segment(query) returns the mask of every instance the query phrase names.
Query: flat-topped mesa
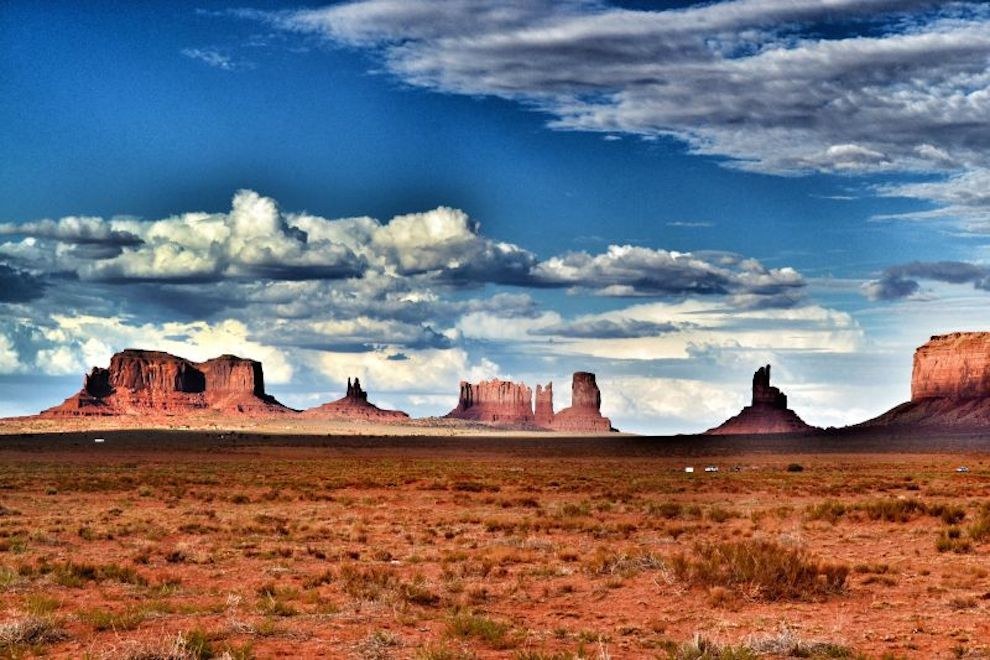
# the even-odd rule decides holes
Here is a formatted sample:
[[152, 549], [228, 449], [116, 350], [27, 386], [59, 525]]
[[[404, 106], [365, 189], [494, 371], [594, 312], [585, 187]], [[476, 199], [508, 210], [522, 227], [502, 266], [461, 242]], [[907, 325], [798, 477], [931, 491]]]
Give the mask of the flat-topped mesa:
[[950, 334], [932, 336], [930, 340], [915, 351], [913, 365], [911, 388], [911, 401], [937, 397], [955, 399], [972, 399], [990, 396], [990, 332], [957, 332]]
[[770, 385], [771, 366], [767, 365], [758, 369], [754, 374], [752, 384], [752, 402], [738, 414], [716, 427], [708, 430], [706, 434], [715, 435], [772, 434], [812, 432], [816, 428], [807, 424], [795, 413], [787, 407], [787, 396], [776, 387]]
[[990, 332], [957, 332], [949, 334], [932, 336], [929, 341], [916, 350], [914, 356], [911, 387], [911, 401], [899, 405], [878, 417], [856, 426], [863, 427], [893, 426], [907, 429], [932, 428], [944, 428], [961, 431], [985, 431], [990, 425]]
[[523, 383], [517, 383], [495, 379], [474, 384], [461, 380], [458, 405], [445, 417], [501, 424], [530, 424], [534, 422], [533, 399], [532, 390]]
[[347, 382], [347, 389], [344, 397], [335, 401], [304, 411], [304, 415], [315, 418], [352, 421], [374, 421], [391, 422], [405, 420], [409, 418], [408, 414], [402, 411], [382, 409], [368, 402], [368, 393], [362, 389], [359, 378], [354, 378], [352, 383], [350, 377]]
[[572, 389], [571, 406], [552, 415], [550, 428], [557, 431], [590, 432], [610, 432], [612, 428], [610, 420], [600, 414], [601, 397], [595, 374], [588, 372], [575, 372], [572, 377]]
[[261, 362], [228, 355], [197, 363], [164, 352], [133, 349], [128, 349], [113, 355], [108, 369], [96, 367], [85, 377], [82, 389], [63, 403], [42, 413], [47, 417], [137, 414], [150, 416], [209, 411], [227, 413], [261, 415], [291, 411], [265, 392]]

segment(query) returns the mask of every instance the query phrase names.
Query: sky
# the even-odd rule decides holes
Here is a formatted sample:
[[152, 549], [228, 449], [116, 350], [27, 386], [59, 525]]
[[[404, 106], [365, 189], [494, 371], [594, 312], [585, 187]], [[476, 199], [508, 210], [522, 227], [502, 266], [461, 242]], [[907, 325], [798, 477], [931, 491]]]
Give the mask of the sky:
[[713, 2], [604, 2], [581, 0], [360, 0], [335, 4], [225, 3], [40, 3], [9, 0], [0, 10], [0, 415], [30, 414], [60, 402], [79, 388], [83, 373], [126, 347], [165, 350], [197, 361], [228, 352], [263, 361], [268, 390], [291, 407], [306, 408], [342, 396], [348, 377], [359, 376], [374, 402], [418, 415], [444, 415], [456, 402], [459, 381], [503, 377], [531, 385], [554, 381], [558, 408], [568, 405], [571, 372], [597, 372], [604, 411], [621, 430], [662, 434], [700, 431], [717, 424], [747, 403], [752, 372], [767, 362], [794, 409], [810, 424], [839, 426], [871, 418], [909, 397], [912, 351], [934, 333], [988, 329], [990, 314], [990, 4], [980, 1], [868, 0], [724, 0]]

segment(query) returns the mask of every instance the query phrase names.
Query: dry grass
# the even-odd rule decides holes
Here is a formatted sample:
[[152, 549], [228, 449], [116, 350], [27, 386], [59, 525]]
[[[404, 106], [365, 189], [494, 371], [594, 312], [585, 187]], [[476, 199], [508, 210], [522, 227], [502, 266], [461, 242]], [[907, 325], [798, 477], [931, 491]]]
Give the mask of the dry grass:
[[[958, 646], [974, 657], [990, 652], [990, 570], [985, 568], [990, 545], [990, 476], [974, 458], [968, 476], [954, 474], [955, 458], [800, 457], [803, 472], [787, 472], [788, 456], [719, 458], [741, 469], [686, 476], [679, 458], [533, 458], [492, 453], [411, 457], [304, 449], [253, 448], [223, 452], [107, 454], [97, 461], [32, 454], [0, 462], [0, 595], [10, 622], [0, 654], [146, 658], [327, 656], [331, 657], [452, 659], [506, 657], [522, 660], [577, 658], [747, 658], [766, 653], [774, 634], [781, 653], [801, 657], [945, 657]], [[777, 631], [782, 620], [803, 635], [788, 648]], [[836, 633], [832, 620], [844, 621], [838, 642]]]
[[829, 563], [813, 558], [804, 551], [785, 547], [770, 540], [731, 542], [705, 542], [696, 544], [692, 555], [678, 554], [672, 560], [672, 569], [679, 578], [695, 585], [706, 587], [734, 587], [749, 596], [765, 600], [814, 600], [840, 593], [845, 589], [849, 568], [845, 565]]

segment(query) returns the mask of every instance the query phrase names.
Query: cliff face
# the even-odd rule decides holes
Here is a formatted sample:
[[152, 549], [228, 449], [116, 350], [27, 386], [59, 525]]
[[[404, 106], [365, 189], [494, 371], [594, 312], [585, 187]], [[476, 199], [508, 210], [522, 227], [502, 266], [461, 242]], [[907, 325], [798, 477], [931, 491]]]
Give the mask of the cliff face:
[[43, 412], [43, 416], [55, 417], [64, 416], [137, 414], [150, 416], [212, 411], [226, 413], [241, 413], [261, 415], [282, 413], [290, 410], [265, 393], [261, 362], [228, 355], [197, 363], [163, 352], [129, 349], [113, 355], [108, 369], [95, 367], [85, 378], [82, 390], [60, 405]]
[[917, 349], [914, 355], [911, 388], [911, 401], [902, 404], [876, 418], [858, 425], [863, 427], [942, 428], [957, 430], [983, 430], [990, 426], [990, 332], [958, 332], [945, 335], [938, 335]]
[[537, 385], [534, 411], [532, 390], [523, 383], [495, 380], [474, 384], [461, 381], [458, 405], [446, 417], [498, 424], [531, 426], [548, 430], [578, 432], [608, 432], [612, 430], [610, 420], [600, 414], [601, 397], [594, 374], [586, 372], [575, 372], [572, 381], [572, 405], [556, 413], [553, 409], [553, 391], [552, 382], [544, 386]]
[[562, 431], [589, 432], [607, 432], [611, 430], [611, 423], [609, 419], [602, 416], [600, 412], [601, 398], [600, 391], [597, 385], [595, 374], [587, 372], [575, 372], [572, 377], [572, 391], [571, 406], [553, 414], [550, 426], [553, 430]]
[[544, 386], [537, 385], [535, 395], [535, 421], [537, 425], [546, 428], [550, 428], [554, 416], [553, 403], [553, 392], [552, 382]]
[[532, 390], [523, 383], [516, 383], [495, 379], [474, 384], [462, 381], [460, 385], [459, 401], [457, 407], [449, 413], [446, 417], [468, 420], [512, 424], [524, 424], [534, 422]]
[[969, 399], [990, 396], [990, 332], [960, 332], [946, 335], [933, 336], [930, 341], [917, 349], [914, 355], [911, 390], [911, 401], [937, 397], [956, 399]]
[[774, 434], [809, 432], [816, 429], [807, 424], [794, 412], [787, 407], [787, 396], [776, 387], [770, 386], [770, 364], [758, 369], [754, 374], [752, 384], [752, 402], [738, 414], [716, 427], [705, 432], [711, 435]]
[[394, 422], [408, 419], [409, 415], [403, 411], [384, 410], [368, 402], [368, 393], [362, 389], [359, 379], [355, 378], [353, 382], [348, 378], [346, 395], [342, 398], [305, 411], [304, 415], [317, 418], [350, 421], [369, 421]]

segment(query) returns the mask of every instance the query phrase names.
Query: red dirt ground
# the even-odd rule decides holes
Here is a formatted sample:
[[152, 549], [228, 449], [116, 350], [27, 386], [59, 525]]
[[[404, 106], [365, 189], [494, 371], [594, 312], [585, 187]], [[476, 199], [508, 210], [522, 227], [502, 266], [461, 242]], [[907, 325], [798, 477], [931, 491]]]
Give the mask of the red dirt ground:
[[[697, 634], [737, 650], [791, 650], [799, 642], [815, 657], [986, 657], [990, 650], [990, 533], [981, 537], [976, 525], [990, 516], [990, 444], [977, 437], [907, 442], [902, 446], [864, 436], [844, 442], [752, 439], [358, 438], [293, 437], [150, 432], [100, 433], [107, 441], [97, 446], [88, 434], [0, 437], [0, 601], [8, 639], [0, 654], [48, 654], [67, 657], [163, 657], [167, 649], [202, 645], [235, 657], [434, 658], [693, 657], [683, 645]], [[805, 559], [847, 565], [849, 573], [841, 593], [768, 600], [757, 583], [704, 585], [678, 570], [678, 559], [697, 560], [702, 543], [763, 541], [806, 552]], [[34, 643], [11, 642], [9, 626], [41, 621], [55, 634]], [[935, 544], [951, 527], [970, 546], [940, 551]], [[934, 453], [937, 446], [953, 447], [954, 453]]]

